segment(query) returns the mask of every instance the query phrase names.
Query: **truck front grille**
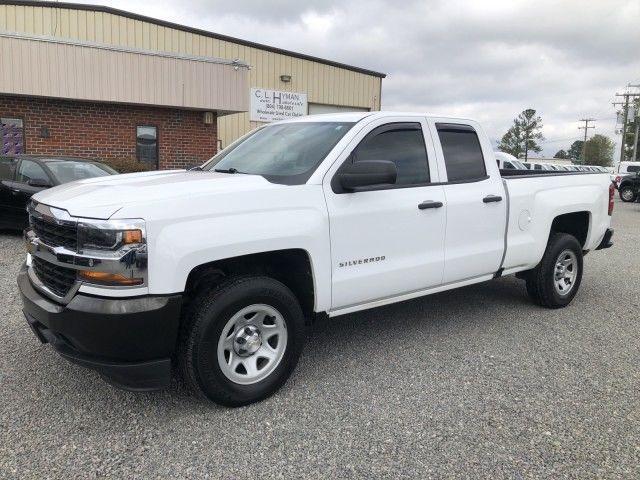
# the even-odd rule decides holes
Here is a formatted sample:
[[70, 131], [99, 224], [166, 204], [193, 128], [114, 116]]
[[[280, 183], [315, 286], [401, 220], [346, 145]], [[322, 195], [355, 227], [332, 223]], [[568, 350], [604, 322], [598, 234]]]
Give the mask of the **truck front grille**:
[[65, 297], [76, 281], [76, 270], [58, 266], [34, 256], [32, 259], [32, 266], [36, 275], [49, 290], [60, 297]]
[[31, 227], [38, 238], [48, 246], [55, 247], [61, 246], [73, 251], [77, 251], [77, 226], [74, 224], [66, 225], [55, 223], [51, 221], [31, 215], [30, 220]]

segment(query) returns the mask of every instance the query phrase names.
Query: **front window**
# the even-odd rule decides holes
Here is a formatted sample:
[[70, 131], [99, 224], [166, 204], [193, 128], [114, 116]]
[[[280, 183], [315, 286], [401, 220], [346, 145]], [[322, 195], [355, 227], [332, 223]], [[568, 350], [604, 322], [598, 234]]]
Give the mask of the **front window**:
[[157, 128], [153, 126], [138, 126], [136, 130], [136, 152], [137, 160], [151, 166], [156, 167], [158, 163], [158, 141]]
[[257, 130], [245, 139], [214, 156], [202, 169], [207, 170], [260, 175], [273, 182], [293, 185], [305, 183], [321, 162], [355, 123], [349, 122], [297, 122], [272, 125]]
[[426, 148], [420, 123], [402, 123], [381, 126], [371, 132], [358, 146], [354, 153], [354, 161], [379, 160], [391, 161], [396, 165], [397, 173], [396, 185], [417, 185], [424, 184], [430, 181]]
[[37, 163], [31, 160], [22, 160], [19, 166], [16, 178], [16, 181], [20, 183], [29, 183], [29, 181], [34, 181], [49, 182], [49, 177], [41, 166]]
[[61, 184], [83, 179], [104, 176], [115, 173], [112, 169], [87, 162], [83, 162], [60, 160], [62, 161], [52, 161], [47, 163], [48, 168], [50, 169], [54, 176]]

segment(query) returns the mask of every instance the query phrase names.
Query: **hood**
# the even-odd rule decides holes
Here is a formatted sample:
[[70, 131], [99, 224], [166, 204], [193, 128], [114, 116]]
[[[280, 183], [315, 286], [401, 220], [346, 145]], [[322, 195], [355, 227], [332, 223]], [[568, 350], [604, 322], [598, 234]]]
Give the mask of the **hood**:
[[162, 201], [169, 202], [173, 199], [211, 194], [279, 187], [279, 185], [270, 183], [261, 176], [200, 171], [172, 170], [174, 171], [158, 171], [100, 177], [73, 182], [42, 191], [33, 196], [34, 200], [47, 205], [67, 210], [71, 215], [89, 218], [108, 219], [124, 206], [137, 203], [146, 203]]

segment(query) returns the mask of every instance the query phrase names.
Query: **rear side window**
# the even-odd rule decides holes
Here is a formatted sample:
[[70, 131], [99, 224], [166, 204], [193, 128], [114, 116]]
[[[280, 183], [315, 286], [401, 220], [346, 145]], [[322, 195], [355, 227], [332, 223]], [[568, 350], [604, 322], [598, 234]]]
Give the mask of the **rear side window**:
[[475, 131], [471, 126], [452, 124], [436, 124], [437, 129], [444, 156], [445, 163], [447, 171], [448, 181], [453, 182], [457, 182], [472, 181], [486, 178], [486, 168], [479, 140]]
[[394, 162], [397, 169], [397, 176], [396, 185], [405, 185], [424, 184], [430, 181], [426, 148], [420, 123], [400, 123], [381, 126], [373, 130], [358, 146], [354, 152], [354, 162], [366, 160], [385, 160]]
[[640, 166], [639, 166], [631, 165], [633, 166], [628, 166], [627, 169], [628, 172], [636, 172], [640, 171]]

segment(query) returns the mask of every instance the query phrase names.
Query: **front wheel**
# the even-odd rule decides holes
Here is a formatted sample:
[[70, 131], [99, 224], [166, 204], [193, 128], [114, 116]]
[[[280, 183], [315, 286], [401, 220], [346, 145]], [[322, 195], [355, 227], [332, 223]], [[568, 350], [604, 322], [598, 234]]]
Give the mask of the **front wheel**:
[[184, 380], [189, 388], [222, 405], [236, 407], [262, 400], [276, 391], [288, 378], [296, 365], [305, 340], [305, 320], [298, 300], [286, 286], [272, 278], [260, 276], [230, 278], [212, 290], [201, 293], [194, 301], [185, 317], [179, 348], [179, 363]]
[[583, 257], [581, 245], [573, 235], [561, 233], [552, 233], [541, 262], [526, 275], [526, 281], [527, 291], [534, 302], [548, 308], [561, 308], [567, 306], [575, 296], [580, 286], [583, 270]]
[[634, 202], [636, 198], [636, 195], [632, 187], [628, 186], [623, 186], [619, 191], [619, 195], [620, 199], [624, 202]]

